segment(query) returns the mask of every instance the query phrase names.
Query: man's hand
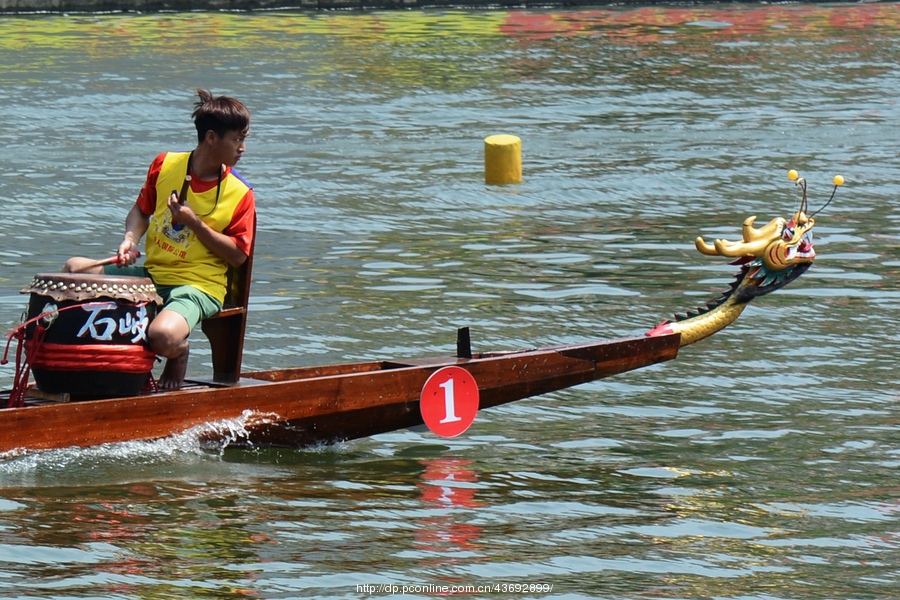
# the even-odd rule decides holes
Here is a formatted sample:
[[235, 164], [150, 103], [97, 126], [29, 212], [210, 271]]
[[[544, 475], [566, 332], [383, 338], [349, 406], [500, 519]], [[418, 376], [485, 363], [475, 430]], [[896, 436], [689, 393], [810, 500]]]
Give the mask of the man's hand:
[[167, 205], [172, 215], [172, 222], [176, 224], [181, 224], [192, 230], [195, 230], [200, 220], [191, 208], [186, 204], [181, 204], [177, 194], [173, 192], [167, 199]]
[[133, 236], [128, 232], [117, 250], [117, 259], [116, 264], [121, 267], [128, 266], [135, 263], [140, 254], [137, 243], [134, 240]]

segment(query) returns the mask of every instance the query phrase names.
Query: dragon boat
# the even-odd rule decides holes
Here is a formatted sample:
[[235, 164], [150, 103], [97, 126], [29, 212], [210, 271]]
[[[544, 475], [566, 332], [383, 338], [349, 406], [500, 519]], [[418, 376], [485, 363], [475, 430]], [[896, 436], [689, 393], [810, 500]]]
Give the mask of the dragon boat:
[[[179, 391], [162, 391], [152, 385], [153, 354], [148, 354], [144, 331], [155, 310], [152, 283], [86, 279], [67, 280], [62, 274], [39, 276], [23, 292], [30, 294], [28, 319], [10, 334], [2, 362], [7, 363], [12, 342], [16, 341], [14, 388], [0, 393], [0, 411], [4, 424], [0, 439], [0, 454], [9, 455], [30, 451], [162, 438], [194, 430], [203, 438], [233, 446], [252, 447], [278, 446], [298, 448], [349, 440], [425, 424], [438, 435], [453, 436], [463, 433], [480, 410], [574, 386], [676, 358], [679, 348], [699, 341], [729, 326], [751, 301], [786, 286], [808, 270], [816, 256], [811, 237], [816, 215], [830, 203], [844, 178], [836, 175], [831, 198], [815, 213], [808, 215], [806, 181], [790, 170], [789, 175], [802, 190], [800, 208], [788, 219], [778, 217], [757, 229], [754, 216], [744, 220], [741, 241], [695, 239], [701, 254], [729, 258], [740, 269], [729, 289], [706, 306], [662, 322], [641, 336], [530, 349], [472, 353], [469, 329], [458, 330], [455, 356], [388, 360], [250, 372], [241, 372], [252, 259], [230, 273], [229, 295], [220, 314], [201, 323], [212, 351], [213, 373], [210, 379], [188, 379]], [[238, 434], [222, 423], [240, 423]]]

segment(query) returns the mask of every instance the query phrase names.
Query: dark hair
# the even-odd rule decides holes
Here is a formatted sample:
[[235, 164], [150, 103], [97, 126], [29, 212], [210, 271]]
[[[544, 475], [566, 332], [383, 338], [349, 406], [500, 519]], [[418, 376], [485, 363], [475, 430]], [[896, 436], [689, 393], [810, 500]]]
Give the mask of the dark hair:
[[191, 116], [194, 121], [198, 136], [198, 142], [202, 142], [209, 130], [214, 131], [219, 137], [223, 137], [227, 131], [247, 131], [250, 123], [250, 114], [245, 105], [236, 99], [225, 96], [214, 97], [209, 91], [198, 89], [197, 92], [200, 100], [196, 104]]

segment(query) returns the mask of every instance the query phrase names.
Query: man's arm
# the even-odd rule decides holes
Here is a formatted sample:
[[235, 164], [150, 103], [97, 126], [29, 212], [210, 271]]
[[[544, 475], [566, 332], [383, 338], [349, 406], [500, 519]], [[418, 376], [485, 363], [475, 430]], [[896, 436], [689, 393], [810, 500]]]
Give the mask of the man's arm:
[[139, 243], [143, 236], [148, 231], [150, 216], [144, 214], [136, 202], [131, 209], [126, 217], [124, 238], [118, 249], [118, 264], [121, 266], [126, 266], [134, 263], [139, 255]]

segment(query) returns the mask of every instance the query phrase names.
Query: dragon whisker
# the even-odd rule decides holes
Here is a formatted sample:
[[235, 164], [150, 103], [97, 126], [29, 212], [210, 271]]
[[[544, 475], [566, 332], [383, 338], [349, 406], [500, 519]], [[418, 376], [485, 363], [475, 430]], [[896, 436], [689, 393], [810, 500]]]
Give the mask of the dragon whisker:
[[814, 217], [817, 214], [822, 211], [831, 203], [835, 196], [838, 187], [843, 184], [843, 177], [839, 176], [834, 177], [834, 187], [830, 197], [826, 203], [819, 209], [810, 215], [810, 218]]

